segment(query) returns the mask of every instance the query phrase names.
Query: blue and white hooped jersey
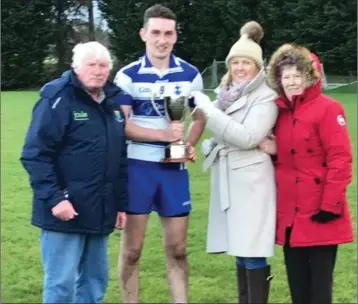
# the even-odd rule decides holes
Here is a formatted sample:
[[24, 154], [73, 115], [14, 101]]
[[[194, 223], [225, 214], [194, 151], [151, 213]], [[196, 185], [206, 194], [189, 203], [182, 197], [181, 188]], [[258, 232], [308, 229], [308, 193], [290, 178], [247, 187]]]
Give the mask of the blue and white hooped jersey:
[[[128, 95], [122, 96], [121, 105], [129, 105], [133, 108], [129, 119], [138, 125], [146, 128], [159, 129], [165, 129], [169, 127], [169, 122], [165, 117], [163, 96], [169, 96], [176, 98], [183, 96], [189, 96], [192, 91], [203, 91], [203, 82], [201, 74], [197, 68], [176, 56], [171, 53], [169, 68], [162, 72], [153, 67], [146, 54], [136, 61], [122, 68], [115, 76], [114, 83], [122, 89]], [[128, 146], [128, 158], [149, 161], [158, 162], [162, 160], [164, 156], [164, 147], [169, 144], [165, 142], [140, 142], [131, 140]]]

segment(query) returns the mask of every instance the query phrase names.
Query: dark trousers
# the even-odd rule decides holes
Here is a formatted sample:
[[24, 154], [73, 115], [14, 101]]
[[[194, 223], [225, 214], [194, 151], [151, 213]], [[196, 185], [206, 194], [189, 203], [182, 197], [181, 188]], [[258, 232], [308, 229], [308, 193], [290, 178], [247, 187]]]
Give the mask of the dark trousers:
[[287, 230], [286, 244], [284, 247], [284, 255], [288, 281], [291, 294], [292, 304], [332, 304], [333, 275], [336, 259], [337, 245], [304, 247], [290, 247], [289, 242], [290, 230]]

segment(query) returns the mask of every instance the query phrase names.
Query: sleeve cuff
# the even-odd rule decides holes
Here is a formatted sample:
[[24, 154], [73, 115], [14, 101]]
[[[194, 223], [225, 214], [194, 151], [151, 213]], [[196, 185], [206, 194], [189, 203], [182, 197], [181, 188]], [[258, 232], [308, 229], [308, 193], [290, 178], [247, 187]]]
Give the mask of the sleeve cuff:
[[48, 202], [48, 206], [52, 209], [54, 207], [59, 203], [62, 201], [67, 200], [69, 200], [67, 199], [69, 198], [64, 195], [60, 196], [59, 196], [54, 199], [52, 199]]
[[272, 163], [273, 161], [275, 163], [277, 160], [278, 159], [277, 154], [273, 155], [269, 155], [271, 156]]
[[126, 212], [128, 207], [128, 192], [124, 190], [118, 198], [117, 203], [117, 212]]
[[56, 206], [56, 205], [62, 201], [67, 200], [69, 200], [69, 195], [67, 189], [63, 190], [62, 192], [62, 190], [55, 192], [57, 193], [53, 196], [54, 198], [49, 200], [48, 203], [48, 207], [49, 205], [51, 209]]
[[127, 202], [126, 202], [122, 204], [120, 204], [118, 205], [117, 212], [126, 212], [127, 210]]
[[117, 99], [117, 104], [121, 106], [122, 105], [132, 106], [132, 98], [131, 96], [127, 94], [122, 94], [124, 95], [120, 95]]

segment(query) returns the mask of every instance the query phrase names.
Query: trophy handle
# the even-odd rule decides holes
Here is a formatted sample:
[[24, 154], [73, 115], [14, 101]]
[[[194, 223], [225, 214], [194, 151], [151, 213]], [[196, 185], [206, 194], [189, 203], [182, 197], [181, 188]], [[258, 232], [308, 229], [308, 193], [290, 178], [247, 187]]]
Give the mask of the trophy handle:
[[[152, 96], [151, 101], [151, 103], [153, 107], [156, 112], [160, 117], [165, 117], [170, 123], [170, 120], [168, 119], [167, 115], [163, 116], [160, 112], [155, 102], [155, 96], [156, 98], [155, 92]], [[164, 105], [165, 113], [167, 113], [166, 103], [164, 100]]]
[[[190, 104], [190, 98], [192, 97], [190, 93], [186, 100], [185, 108], [188, 109], [193, 109], [188, 116], [185, 116], [185, 115], [182, 117], [181, 122], [183, 122], [192, 116], [196, 111], [198, 109], [197, 106], [192, 107]], [[195, 103], [194, 104], [195, 106]]]
[[191, 113], [187, 116], [183, 115], [183, 119], [182, 117], [181, 122], [183, 122], [189, 118], [196, 112], [197, 108], [196, 106], [192, 112], [191, 110]]

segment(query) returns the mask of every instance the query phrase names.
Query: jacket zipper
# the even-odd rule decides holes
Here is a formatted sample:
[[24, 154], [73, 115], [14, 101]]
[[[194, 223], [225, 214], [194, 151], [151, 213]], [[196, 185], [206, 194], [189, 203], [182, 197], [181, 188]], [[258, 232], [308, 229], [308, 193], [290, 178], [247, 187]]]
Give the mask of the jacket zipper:
[[103, 121], [105, 129], [105, 139], [106, 143], [105, 146], [105, 150], [107, 153], [105, 153], [105, 168], [103, 173], [102, 184], [103, 182], [102, 193], [102, 207], [101, 226], [100, 231], [102, 235], [104, 227], [105, 219], [105, 208], [106, 180], [106, 176], [108, 168], [108, 129], [106, 118], [106, 114], [104, 110], [101, 105], [98, 105], [101, 117]]

